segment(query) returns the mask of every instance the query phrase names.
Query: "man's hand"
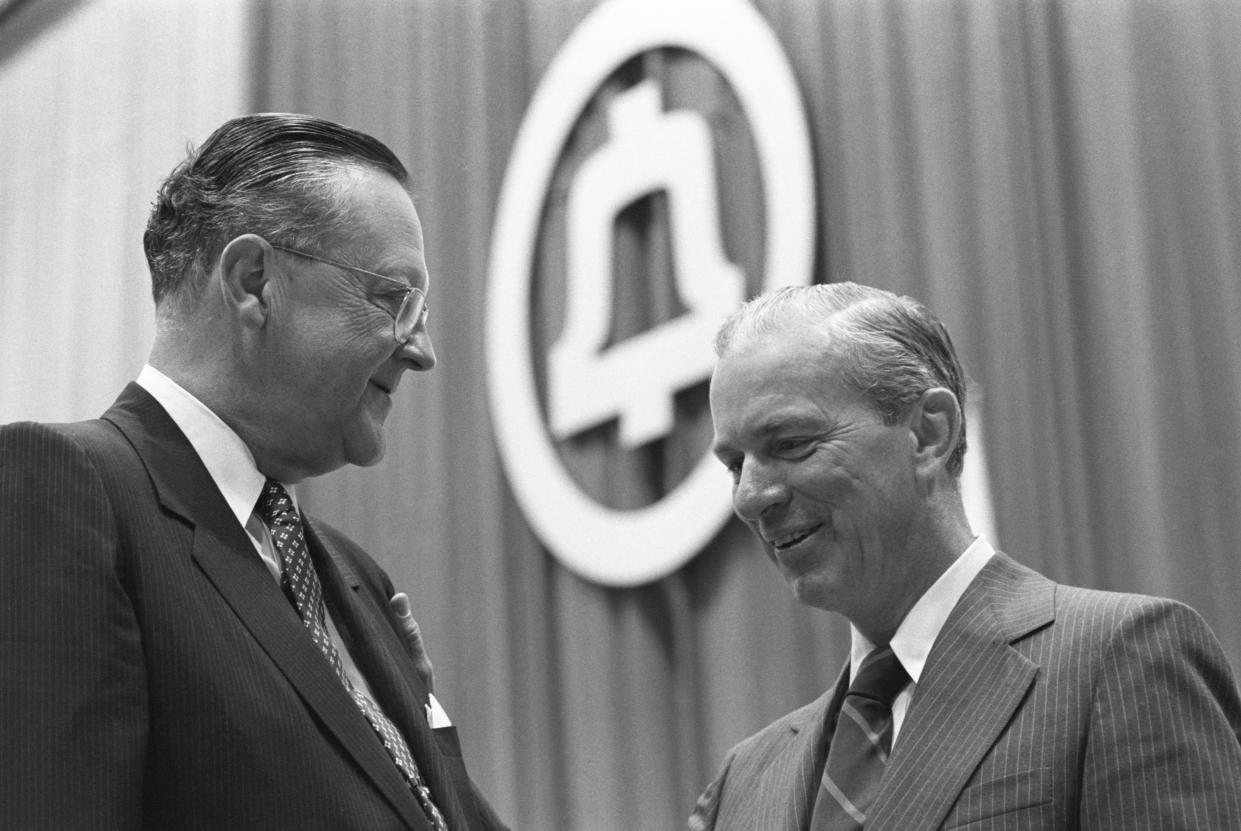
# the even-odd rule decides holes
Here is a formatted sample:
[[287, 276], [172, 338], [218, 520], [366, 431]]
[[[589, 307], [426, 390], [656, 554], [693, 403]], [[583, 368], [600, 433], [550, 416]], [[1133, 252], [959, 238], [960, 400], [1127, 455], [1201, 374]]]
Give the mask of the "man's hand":
[[404, 592], [399, 592], [390, 599], [391, 607], [398, 619], [405, 641], [407, 650], [413, 659], [418, 672], [429, 691], [433, 691], [433, 667], [425, 648], [418, 623], [413, 617], [408, 597]]

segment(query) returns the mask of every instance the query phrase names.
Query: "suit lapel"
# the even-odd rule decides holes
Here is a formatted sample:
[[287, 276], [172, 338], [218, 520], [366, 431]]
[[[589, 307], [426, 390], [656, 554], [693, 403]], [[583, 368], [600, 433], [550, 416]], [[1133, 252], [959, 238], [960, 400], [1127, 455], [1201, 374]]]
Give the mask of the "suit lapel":
[[191, 556], [246, 629], [289, 682], [291, 686], [414, 829], [427, 827], [420, 811], [400, 775], [335, 674], [304, 629], [296, 613], [255, 552], [252, 544], [185, 436], [158, 403], [143, 388], [131, 383], [104, 417], [119, 428], [143, 460], [163, 506], [194, 528]]
[[[847, 661], [831, 690], [819, 699], [822, 704], [813, 711], [813, 717], [808, 720], [788, 758], [789, 773], [794, 773], [797, 778], [784, 780], [807, 783], [792, 800], [786, 800], [789, 807], [782, 826], [787, 831], [800, 831], [808, 826], [819, 789], [828, 748], [828, 738], [833, 730], [849, 682], [848, 665]], [[773, 793], [765, 785], [764, 792]], [[777, 786], [773, 780], [771, 787]], [[787, 783], [783, 787], [787, 793]]]
[[342, 638], [346, 638], [351, 655], [365, 677], [382, 709], [401, 730], [438, 807], [444, 815], [450, 828], [471, 828], [465, 816], [474, 814], [461, 801], [473, 791], [462, 765], [445, 758], [426, 716], [429, 694], [396, 631], [388, 622], [388, 611], [379, 607], [369, 592], [364, 591], [355, 569], [341, 550], [314, 519], [307, 517], [306, 521], [311, 553], [324, 584], [325, 593]]
[[1039, 667], [1011, 648], [1010, 643], [1052, 620], [1053, 584], [998, 553], [967, 589], [949, 617], [933, 647], [910, 706], [867, 827], [876, 831], [911, 831], [938, 827], [985, 754], [993, 745], [1028, 692]]
[[[775, 738], [780, 744], [752, 782], [747, 782], [744, 791], [738, 800], [722, 811], [716, 822], [717, 827], [771, 829], [781, 831], [801, 831], [807, 827], [818, 790], [826, 750], [827, 736], [847, 686], [847, 663], [835, 685], [818, 699], [795, 714], [787, 725], [787, 735]], [[738, 771], [742, 776], [751, 775], [748, 771]]]

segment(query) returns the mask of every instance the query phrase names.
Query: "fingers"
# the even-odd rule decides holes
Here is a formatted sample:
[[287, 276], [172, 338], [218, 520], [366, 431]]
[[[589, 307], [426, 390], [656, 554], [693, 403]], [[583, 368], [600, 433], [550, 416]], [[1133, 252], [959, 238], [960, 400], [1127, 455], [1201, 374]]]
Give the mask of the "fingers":
[[400, 591], [390, 599], [390, 605], [398, 620], [407, 650], [414, 662], [419, 675], [429, 691], [433, 691], [433, 667], [426, 650], [419, 626], [413, 616], [408, 596]]
[[412, 621], [412, 610], [408, 596], [403, 592], [399, 592], [391, 598], [390, 603], [392, 608], [399, 618], [403, 619], [407, 618]]

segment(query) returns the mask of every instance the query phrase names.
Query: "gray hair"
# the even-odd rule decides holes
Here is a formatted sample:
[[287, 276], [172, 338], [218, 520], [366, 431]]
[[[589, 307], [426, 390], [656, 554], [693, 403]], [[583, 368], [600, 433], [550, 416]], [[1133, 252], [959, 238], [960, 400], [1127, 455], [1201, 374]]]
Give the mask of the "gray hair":
[[886, 424], [896, 423], [927, 389], [947, 387], [956, 397], [963, 411], [959, 441], [947, 463], [948, 474], [956, 479], [963, 469], [966, 441], [965, 408], [967, 378], [945, 326], [922, 304], [914, 299], [856, 283], [844, 282], [776, 289], [748, 301], [725, 321], [715, 338], [715, 351], [721, 358], [733, 349], [743, 349], [746, 340], [785, 331], [792, 325], [808, 324], [829, 332], [844, 359], [844, 378], [866, 396]]
[[157, 307], [167, 299], [180, 306], [198, 293], [225, 245], [237, 235], [254, 232], [291, 247], [314, 251], [323, 239], [348, 224], [349, 217], [342, 198], [343, 173], [351, 168], [370, 168], [389, 174], [408, 190], [410, 176], [398, 158], [382, 142], [357, 130], [311, 116], [273, 113], [243, 116], [226, 122], [174, 169], [162, 185], [151, 211], [143, 239]]

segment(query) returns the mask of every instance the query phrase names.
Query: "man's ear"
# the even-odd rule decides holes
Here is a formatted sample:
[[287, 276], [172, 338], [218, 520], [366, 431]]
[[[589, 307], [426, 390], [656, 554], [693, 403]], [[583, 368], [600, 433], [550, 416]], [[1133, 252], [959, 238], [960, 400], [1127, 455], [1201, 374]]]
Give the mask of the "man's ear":
[[224, 247], [219, 260], [220, 281], [225, 306], [246, 325], [259, 328], [265, 324], [268, 318], [272, 275], [268, 267], [272, 258], [272, 248], [262, 237], [252, 234], [244, 234], [233, 239]]
[[922, 477], [932, 479], [947, 466], [947, 462], [959, 442], [962, 422], [962, 411], [956, 395], [946, 388], [937, 387], [925, 391], [912, 407], [910, 427], [915, 440], [914, 460], [916, 472]]

